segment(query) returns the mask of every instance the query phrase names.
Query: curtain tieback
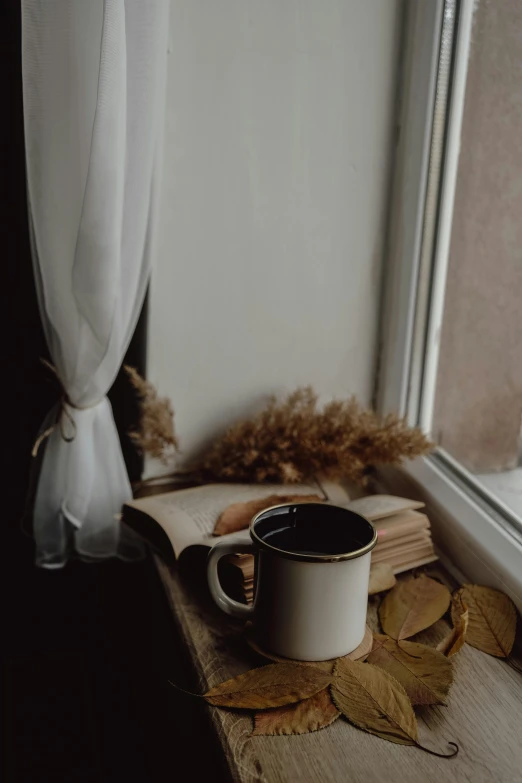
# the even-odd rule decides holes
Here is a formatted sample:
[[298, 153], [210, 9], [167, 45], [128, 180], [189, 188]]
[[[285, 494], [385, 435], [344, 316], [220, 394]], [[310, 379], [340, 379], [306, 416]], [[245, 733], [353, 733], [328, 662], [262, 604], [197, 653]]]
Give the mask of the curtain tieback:
[[[69, 409], [73, 409], [79, 411], [91, 409], [99, 405], [102, 400], [99, 400], [91, 405], [85, 406], [80, 406], [72, 403], [67, 394], [63, 384], [54, 365], [53, 365], [45, 359], [40, 360], [56, 377], [61, 387], [62, 393], [57, 410], [56, 418], [53, 424], [38, 435], [33, 446], [31, 453], [32, 457], [36, 457], [41, 445], [51, 434], [58, 427], [63, 440], [68, 443], [72, 442], [75, 439], [77, 431], [77, 425]], [[67, 420], [72, 430], [67, 434], [66, 427]]]

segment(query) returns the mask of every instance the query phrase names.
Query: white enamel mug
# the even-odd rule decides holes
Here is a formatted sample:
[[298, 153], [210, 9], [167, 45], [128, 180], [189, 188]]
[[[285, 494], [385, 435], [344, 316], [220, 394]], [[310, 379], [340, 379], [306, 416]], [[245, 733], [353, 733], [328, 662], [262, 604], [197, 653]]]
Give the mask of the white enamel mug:
[[[208, 560], [208, 580], [211, 593], [218, 606], [230, 616], [253, 620], [256, 637], [262, 647], [284, 657], [309, 661], [330, 659], [350, 653], [361, 643], [365, 632], [371, 552], [377, 541], [377, 533], [369, 521], [354, 512], [333, 505], [317, 503], [295, 503], [275, 506], [262, 511], [253, 518], [248, 535], [217, 543], [211, 550]], [[254, 603], [251, 607], [231, 599], [222, 589], [218, 575], [218, 561], [229, 553], [251, 553], [255, 555]]]

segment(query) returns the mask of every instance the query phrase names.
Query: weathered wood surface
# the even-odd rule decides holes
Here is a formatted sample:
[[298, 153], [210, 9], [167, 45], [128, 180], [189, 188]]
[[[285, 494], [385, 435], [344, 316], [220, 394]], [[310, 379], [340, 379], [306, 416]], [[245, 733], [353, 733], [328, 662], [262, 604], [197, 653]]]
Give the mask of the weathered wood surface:
[[[234, 781], [245, 783], [427, 783], [453, 782], [458, 783], [515, 783], [522, 780], [522, 676], [506, 664], [466, 645], [454, 659], [455, 677], [447, 705], [417, 709], [420, 741], [429, 748], [445, 752], [451, 739], [460, 745], [460, 753], [456, 758], [448, 760], [436, 758], [414, 747], [396, 745], [360, 731], [341, 718], [328, 727], [312, 734], [287, 737], [251, 737], [252, 717], [249, 713], [231, 712], [207, 706]], [[244, 641], [241, 626], [223, 615], [204, 598], [197, 599], [176, 570], [169, 568], [157, 557], [157, 566], [179, 628], [193, 661], [200, 683], [201, 692], [262, 662]], [[445, 636], [449, 627], [444, 619], [428, 630], [416, 636], [414, 640], [434, 645]], [[379, 596], [371, 597], [368, 623], [378, 630], [377, 611]]]

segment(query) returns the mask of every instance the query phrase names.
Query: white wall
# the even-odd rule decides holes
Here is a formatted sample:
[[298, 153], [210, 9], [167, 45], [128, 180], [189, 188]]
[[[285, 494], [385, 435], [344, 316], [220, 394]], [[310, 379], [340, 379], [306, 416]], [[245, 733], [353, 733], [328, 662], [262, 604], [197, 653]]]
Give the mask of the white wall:
[[253, 409], [270, 392], [278, 393], [309, 382], [323, 395], [354, 393], [368, 403], [372, 385], [385, 209], [390, 164], [400, 2], [395, 0], [172, 0], [164, 187], [159, 251], [151, 286], [148, 376], [174, 403], [177, 427], [186, 455], [236, 417]]

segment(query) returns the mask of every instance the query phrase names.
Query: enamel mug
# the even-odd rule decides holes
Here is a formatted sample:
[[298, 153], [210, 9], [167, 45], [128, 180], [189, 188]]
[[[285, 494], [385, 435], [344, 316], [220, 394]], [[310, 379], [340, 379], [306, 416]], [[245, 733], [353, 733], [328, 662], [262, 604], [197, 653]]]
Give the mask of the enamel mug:
[[[294, 503], [271, 507], [256, 515], [250, 525], [249, 535], [219, 542], [211, 549], [208, 560], [208, 580], [211, 593], [218, 606], [229, 615], [253, 621], [256, 639], [263, 648], [284, 657], [309, 661], [330, 659], [350, 653], [361, 643], [365, 632], [371, 552], [377, 541], [377, 533], [369, 521], [350, 510], [323, 503]], [[255, 554], [254, 601], [252, 607], [233, 600], [222, 590], [218, 575], [218, 561], [229, 553], [251, 553]]]

